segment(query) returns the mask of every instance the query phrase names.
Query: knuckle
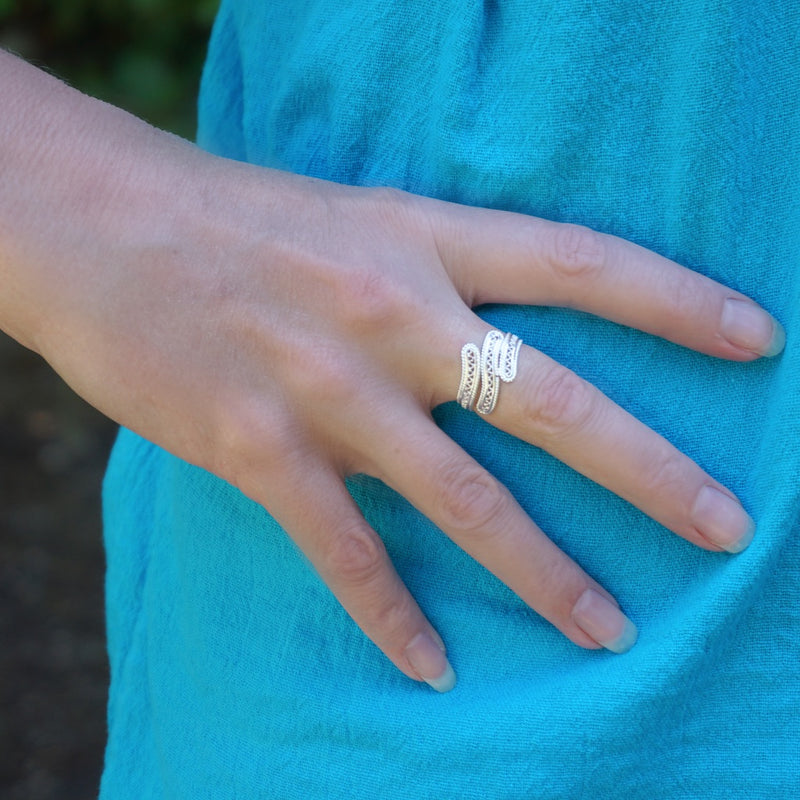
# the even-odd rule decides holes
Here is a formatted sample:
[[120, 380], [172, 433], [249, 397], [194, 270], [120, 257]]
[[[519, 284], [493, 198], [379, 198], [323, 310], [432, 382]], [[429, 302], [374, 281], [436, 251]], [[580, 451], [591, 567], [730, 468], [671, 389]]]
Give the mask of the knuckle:
[[365, 194], [368, 198], [369, 209], [370, 213], [374, 213], [379, 221], [393, 227], [399, 226], [403, 229], [411, 231], [418, 226], [420, 209], [418, 196], [393, 187], [384, 186], [364, 189]]
[[558, 225], [552, 240], [551, 264], [556, 273], [566, 278], [585, 278], [590, 277], [601, 271], [606, 263], [607, 249], [603, 235], [587, 227], [568, 223]]
[[332, 352], [321, 346], [315, 356], [309, 360], [307, 368], [298, 371], [305, 374], [297, 377], [306, 383], [301, 393], [303, 400], [313, 405], [323, 404], [329, 407], [348, 408], [357, 395], [363, 376], [352, 360], [342, 353]]
[[665, 273], [658, 289], [659, 295], [666, 300], [667, 307], [678, 320], [683, 319], [687, 314], [694, 313], [705, 316], [713, 317], [715, 303], [702, 290], [693, 276], [683, 275], [676, 276], [669, 273]]
[[687, 472], [685, 458], [676, 452], [655, 457], [648, 463], [639, 476], [640, 485], [645, 496], [652, 497], [674, 496], [681, 493], [682, 488], [686, 485]]
[[396, 327], [404, 323], [414, 308], [413, 299], [408, 292], [394, 276], [371, 267], [352, 267], [348, 272], [346, 283], [342, 288], [341, 302], [337, 304], [346, 327], [357, 332], [366, 332], [370, 333]]
[[348, 352], [344, 344], [333, 339], [308, 339], [298, 336], [288, 343], [282, 357], [280, 372], [284, 387], [292, 401], [293, 408], [316, 408], [322, 405], [346, 407], [355, 397], [363, 380], [363, 372], [352, 353]]
[[387, 213], [393, 213], [409, 204], [413, 199], [413, 195], [391, 186], [381, 186], [368, 189], [371, 204], [379, 209], [385, 209]]
[[480, 531], [501, 514], [506, 501], [505, 493], [500, 483], [487, 472], [476, 464], [451, 463], [441, 473], [438, 488], [438, 505], [441, 517], [446, 527], [459, 532]]
[[547, 439], [562, 438], [585, 429], [590, 423], [596, 412], [596, 405], [594, 392], [588, 383], [566, 368], [556, 365], [537, 378], [530, 402], [526, 407], [525, 413], [534, 430], [541, 436]]
[[391, 647], [402, 647], [406, 644], [408, 628], [415, 616], [415, 604], [407, 590], [402, 590], [398, 592], [379, 593], [370, 603], [369, 616], [369, 623], [370, 627], [382, 641], [387, 643]]
[[370, 530], [365, 522], [354, 522], [326, 540], [323, 556], [324, 572], [336, 576], [350, 586], [362, 586], [372, 583], [381, 573], [385, 567], [387, 558], [385, 548], [381, 540]]
[[285, 415], [269, 409], [260, 402], [232, 402], [225, 404], [225, 409], [215, 426], [208, 464], [200, 464], [251, 496], [262, 489], [261, 482], [274, 468], [284, 468], [297, 453], [297, 438], [290, 420]]

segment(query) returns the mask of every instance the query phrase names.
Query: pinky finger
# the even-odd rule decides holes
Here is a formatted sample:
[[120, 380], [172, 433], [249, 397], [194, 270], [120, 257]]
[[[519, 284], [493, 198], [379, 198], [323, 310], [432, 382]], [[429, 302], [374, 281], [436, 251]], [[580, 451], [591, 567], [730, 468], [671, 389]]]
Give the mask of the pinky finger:
[[[283, 498], [291, 498], [293, 502], [283, 501], [280, 508], [270, 503], [270, 511], [310, 561], [321, 578], [360, 628], [404, 674], [415, 680], [423, 681], [439, 692], [447, 692], [455, 686], [456, 676], [448, 660], [442, 639], [429, 622], [393, 567], [381, 539], [369, 525], [348, 492], [340, 476], [324, 464], [310, 470], [306, 463], [301, 481], [296, 482], [290, 491], [276, 493]], [[298, 494], [297, 485], [307, 487], [302, 495]]]

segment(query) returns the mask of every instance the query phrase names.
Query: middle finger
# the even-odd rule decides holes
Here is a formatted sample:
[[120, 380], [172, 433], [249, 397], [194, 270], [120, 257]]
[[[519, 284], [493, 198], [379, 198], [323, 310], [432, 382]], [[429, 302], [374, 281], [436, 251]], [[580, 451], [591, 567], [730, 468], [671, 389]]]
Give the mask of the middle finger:
[[[678, 535], [706, 549], [739, 552], [750, 543], [754, 530], [754, 523], [733, 494], [665, 439], [624, 410], [592, 385], [534, 348], [523, 346], [519, 358], [518, 376], [513, 383], [501, 384], [497, 408], [486, 418], [491, 424], [541, 448], [579, 472], [622, 497]], [[482, 335], [472, 340], [481, 343]]]

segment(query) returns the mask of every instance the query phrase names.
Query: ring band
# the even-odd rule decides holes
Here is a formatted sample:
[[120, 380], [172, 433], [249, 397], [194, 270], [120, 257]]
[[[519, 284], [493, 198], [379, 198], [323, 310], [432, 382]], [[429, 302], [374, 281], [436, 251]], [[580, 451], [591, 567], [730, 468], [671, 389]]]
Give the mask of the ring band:
[[473, 407], [478, 395], [480, 383], [480, 351], [474, 343], [466, 343], [462, 349], [461, 354], [462, 367], [461, 372], [461, 381], [457, 396], [457, 400], [461, 406], [469, 410]]
[[468, 343], [463, 346], [461, 353], [461, 379], [457, 395], [457, 402], [468, 411], [473, 409], [484, 416], [490, 414], [496, 406], [501, 382], [510, 383], [516, 377], [518, 360], [522, 340], [514, 334], [491, 330], [486, 334], [481, 350], [473, 343]]

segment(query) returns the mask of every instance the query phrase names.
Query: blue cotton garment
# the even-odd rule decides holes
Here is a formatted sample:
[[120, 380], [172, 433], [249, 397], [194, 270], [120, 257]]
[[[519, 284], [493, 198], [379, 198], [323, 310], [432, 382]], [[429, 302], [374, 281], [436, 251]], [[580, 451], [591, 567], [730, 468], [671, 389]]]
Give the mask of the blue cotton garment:
[[578, 223], [627, 238], [752, 296], [785, 324], [789, 340], [782, 356], [742, 365], [718, 360], [585, 314], [551, 308], [496, 306], [480, 310], [486, 319], [570, 367], [685, 452], [739, 496], [759, 526], [752, 547], [737, 556], [701, 551], [548, 455], [487, 425], [452, 402], [436, 410], [437, 423], [504, 483], [553, 540], [614, 594], [641, 631], [638, 644], [624, 656], [574, 646], [395, 494], [373, 478], [353, 477], [349, 487], [384, 541], [401, 576], [444, 638], [460, 684], [444, 696], [406, 678], [362, 635], [275, 521], [231, 486], [123, 430], [105, 484], [108, 563], [108, 616], [112, 679], [103, 798], [227, 800], [346, 798], [496, 800], [599, 798], [796, 798], [800, 793], [800, 283], [800, 4], [795, 0], [654, 0], [441, 0], [430, 4], [413, 0], [222, 0], [201, 90], [199, 144], [220, 155], [349, 184], [384, 185], [452, 201]]

